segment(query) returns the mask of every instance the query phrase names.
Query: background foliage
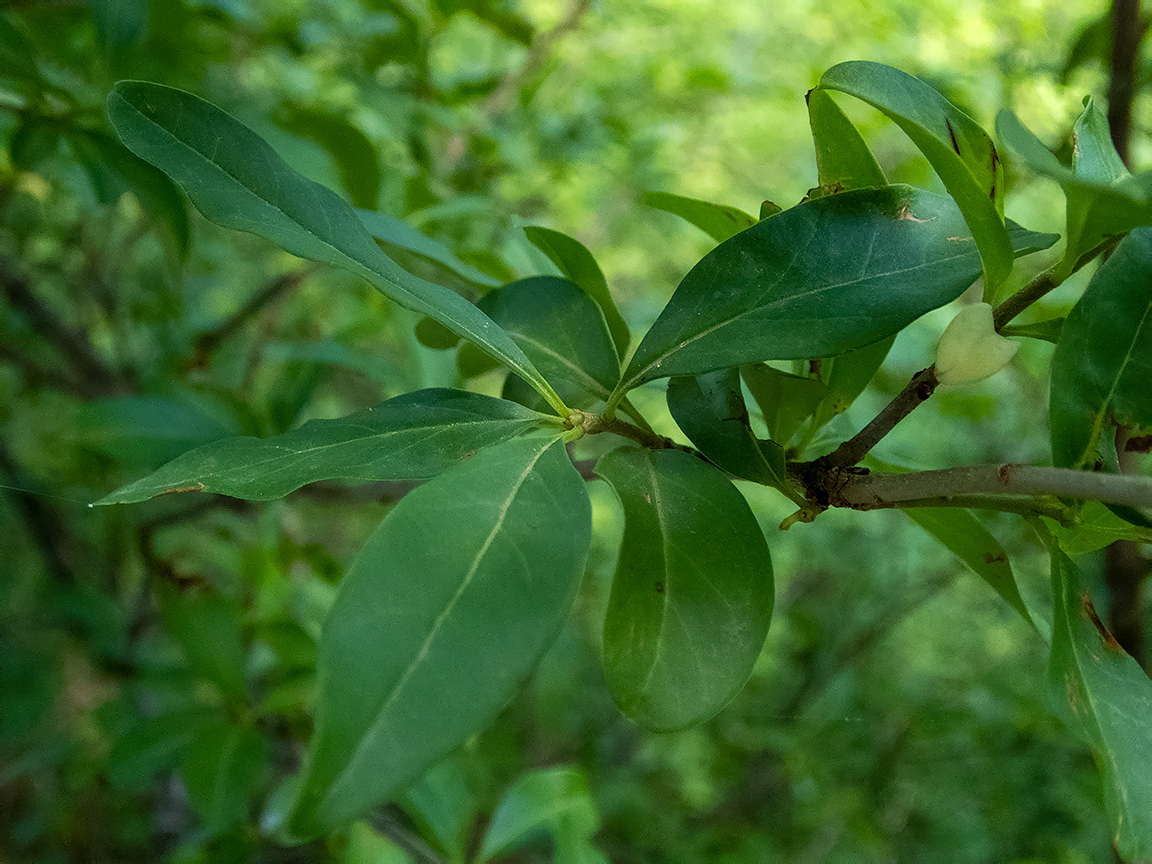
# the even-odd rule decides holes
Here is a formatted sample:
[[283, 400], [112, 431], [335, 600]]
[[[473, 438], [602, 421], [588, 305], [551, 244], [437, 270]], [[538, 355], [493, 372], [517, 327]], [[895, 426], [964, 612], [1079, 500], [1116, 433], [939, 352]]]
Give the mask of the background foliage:
[[[483, 853], [540, 861], [591, 834], [608, 860], [1110, 860], [1099, 781], [1087, 752], [1048, 712], [1042, 676], [1044, 647], [1018, 616], [900, 513], [828, 513], [775, 548], [776, 616], [749, 687], [711, 723], [680, 733], [649, 735], [619, 716], [603, 684], [598, 644], [623, 517], [607, 485], [591, 483], [596, 543], [572, 619], [526, 688], [495, 723], [368, 825], [286, 852], [258, 834], [256, 817], [279, 777], [295, 767], [310, 726], [315, 640], [344, 566], [403, 487], [317, 485], [270, 504], [170, 496], [128, 509], [84, 506], [193, 446], [231, 434], [276, 435], [315, 417], [338, 417], [418, 387], [456, 384], [455, 358], [424, 346], [437, 336], [350, 276], [305, 264], [251, 236], [222, 231], [188, 209], [178, 191], [111, 138], [102, 109], [113, 80], [142, 77], [199, 93], [254, 127], [298, 170], [441, 241], [459, 289], [554, 269], [518, 229], [537, 224], [571, 233], [593, 250], [634, 333], [650, 325], [687, 268], [713, 244], [705, 234], [639, 202], [651, 189], [725, 202], [755, 214], [765, 198], [787, 208], [817, 183], [802, 96], [834, 62], [865, 57], [918, 73], [989, 129], [997, 108], [1010, 107], [1050, 146], [1065, 140], [1086, 92], [1103, 96], [1108, 80], [1098, 37], [1104, 4], [887, 2], [834, 4], [733, 2], [449, 2], [215, 0], [121, 4], [13, 3], [0, 17], [0, 131], [8, 145], [0, 174], [0, 419], [0, 520], [0, 817], [12, 860], [393, 860], [458, 857], [491, 821]], [[1047, 396], [1036, 376], [1052, 348], [1028, 339], [1015, 371], [935, 399], [887, 438], [876, 456], [906, 465], [1045, 459], [1048, 442], [1034, 430]], [[925, 362], [949, 313], [942, 309], [900, 336], [871, 391], [833, 428], [856, 429]], [[848, 105], [892, 180], [942, 190], [912, 146], [873, 110]], [[1020, 179], [1009, 163], [1009, 216], [1037, 230], [1060, 230], [1062, 211], [1055, 184]], [[989, 519], [1032, 600], [1046, 590], [1046, 557], [1014, 523]], [[771, 532], [791, 508], [748, 486], [759, 522]], [[1063, 315], [1084, 287], [1084, 273], [1044, 300], [1043, 310]], [[1103, 558], [1091, 549], [1076, 563], [1098, 584]], [[541, 800], [566, 802], [553, 821], [531, 821]], [[1136, 124], [1132, 163], [1147, 163], [1148, 138]], [[633, 394], [658, 415], [664, 385]], [[445, 276], [443, 268], [415, 255], [403, 263]], [[479, 389], [496, 394], [501, 379], [488, 372]], [[420, 834], [433, 848], [396, 845]]]

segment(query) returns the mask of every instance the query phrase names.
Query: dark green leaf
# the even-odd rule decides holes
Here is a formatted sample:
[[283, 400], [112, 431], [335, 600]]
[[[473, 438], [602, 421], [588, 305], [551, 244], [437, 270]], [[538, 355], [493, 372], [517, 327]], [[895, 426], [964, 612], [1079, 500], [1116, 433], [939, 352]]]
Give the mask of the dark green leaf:
[[625, 517], [624, 537], [605, 622], [603, 657], [608, 686], [622, 711], [647, 728], [660, 732], [681, 729], [711, 718], [744, 686], [765, 641], [774, 601], [773, 575], [768, 548], [756, 519], [741, 495], [719, 470], [686, 453], [674, 450], [650, 451], [623, 447], [603, 456], [595, 471], [611, 484], [622, 503]]
[[917, 508], [905, 508], [901, 511], [926, 532], [939, 541], [987, 583], [1031, 625], [1033, 620], [1022, 598], [1006, 552], [980, 520], [967, 510], [956, 508]]
[[616, 346], [619, 357], [623, 358], [629, 346], [631, 337], [628, 326], [620, 314], [611, 296], [605, 277], [591, 253], [581, 242], [560, 232], [545, 228], [529, 226], [523, 229], [528, 239], [548, 257], [559, 269], [563, 275], [578, 285], [595, 300], [606, 320]]
[[77, 419], [77, 440], [85, 446], [104, 454], [127, 466], [151, 468], [192, 448], [234, 434], [236, 428], [225, 425], [216, 417], [185, 401], [160, 397], [125, 396], [108, 398], [84, 405]]
[[60, 130], [56, 124], [34, 115], [25, 115], [9, 139], [9, 153], [13, 167], [23, 170], [33, 170], [42, 162], [55, 155], [59, 148], [61, 137]]
[[237, 823], [249, 820], [254, 797], [269, 769], [269, 742], [254, 728], [222, 719], [201, 729], [185, 753], [180, 772], [189, 799], [210, 834], [219, 834]]
[[423, 317], [415, 324], [414, 333], [418, 341], [426, 347], [436, 350], [452, 350], [460, 344], [460, 337], [431, 318]]
[[649, 206], [679, 216], [706, 233], [718, 242], [722, 242], [757, 223], [757, 219], [736, 207], [716, 204], [670, 193], [652, 191], [643, 193], [642, 201]]
[[463, 765], [457, 760], [450, 757], [438, 763], [423, 775], [420, 780], [408, 787], [400, 801], [401, 806], [421, 830], [422, 835], [427, 838], [451, 861], [465, 861], [469, 835], [476, 813], [476, 801], [468, 785]]
[[761, 411], [770, 437], [782, 447], [786, 447], [803, 422], [810, 417], [827, 395], [827, 388], [821, 381], [785, 373], [764, 364], [741, 366], [742, 377]]
[[874, 377], [886, 358], [895, 340], [894, 335], [862, 348], [846, 352], [833, 358], [823, 358], [821, 365], [821, 373], [827, 388], [826, 395], [814, 413], [814, 426], [818, 429], [843, 412], [860, 396]]
[[815, 148], [820, 187], [826, 195], [851, 189], [886, 185], [887, 179], [871, 151], [857, 129], [827, 92], [814, 88], [807, 96], [810, 125]]
[[[749, 228], [712, 250], [687, 275], [633, 356], [618, 393], [659, 377], [700, 373], [765, 360], [832, 356], [872, 344], [899, 331], [921, 315], [958, 297], [980, 274], [980, 259], [960, 213], [951, 198], [896, 185], [852, 191], [806, 202]], [[1014, 235], [1026, 246], [1035, 245], [1037, 236], [1020, 228]]]
[[[552, 835], [557, 843], [562, 835], [579, 835], [587, 845], [598, 828], [599, 817], [583, 772], [577, 767], [554, 767], [527, 773], [516, 780], [505, 793], [486, 831], [476, 862], [481, 864], [512, 853], [540, 834]], [[552, 860], [563, 861], [559, 854]]]
[[465, 738], [487, 725], [525, 679], [562, 624], [583, 571], [591, 530], [590, 504], [581, 479], [556, 436], [536, 435], [489, 447], [401, 499], [368, 540], [342, 582], [321, 639], [317, 719], [301, 793], [288, 829], [294, 836], [314, 836], [392, 797]]
[[682, 430], [707, 458], [719, 467], [735, 476], [777, 488], [794, 498], [797, 494], [787, 480], [784, 452], [777, 443], [758, 440], [752, 430], [741, 390], [739, 370], [733, 368], [699, 376], [674, 378], [669, 382], [667, 397], [669, 411]]
[[410, 275], [387, 257], [366, 231], [352, 208], [332, 191], [295, 173], [263, 139], [225, 112], [192, 94], [148, 82], [126, 81], [117, 84], [108, 99], [108, 118], [129, 148], [173, 177], [206, 217], [222, 226], [261, 235], [297, 255], [337, 265], [363, 277], [397, 303], [432, 317], [481, 348], [528, 380], [558, 412], [567, 413], [564, 404], [515, 343], [477, 308], [453, 291]]
[[1014, 336], [1038, 339], [1056, 344], [1059, 340], [1065, 318], [1059, 317], [1039, 322], [1019, 325], [1008, 325], [1000, 329], [1000, 335], [1007, 337]]
[[175, 589], [165, 582], [157, 584], [157, 596], [167, 632], [180, 646], [193, 669], [217, 687], [221, 694], [233, 704], [242, 704], [246, 696], [245, 671], [247, 653], [239, 603], [211, 589], [195, 587], [184, 590]]
[[1133, 229], [1091, 279], [1083, 295], [1067, 316], [1053, 357], [1050, 394], [1050, 418], [1054, 464], [1061, 467], [1093, 468], [1099, 460], [1106, 465], [1116, 459], [1105, 431], [1114, 424], [1152, 427], [1152, 300], [1152, 228]]
[[589, 295], [573, 282], [554, 276], [537, 276], [517, 281], [489, 293], [479, 300], [479, 307], [508, 333], [535, 365], [557, 389], [563, 399], [578, 408], [586, 408], [598, 401], [607, 399], [620, 377], [620, 367], [613, 340], [600, 309]]
[[124, 791], [145, 791], [160, 772], [172, 769], [179, 763], [185, 751], [205, 728], [215, 724], [219, 717], [219, 711], [207, 707], [167, 712], [150, 718], [142, 718], [113, 743], [107, 758], [107, 778], [114, 788]]
[[456, 257], [447, 246], [422, 234], [403, 221], [379, 212], [357, 209], [356, 215], [372, 237], [387, 244], [416, 254], [446, 268], [455, 275], [484, 288], [499, 286], [499, 281]]
[[1111, 826], [1112, 839], [1123, 860], [1137, 861], [1152, 856], [1152, 682], [1136, 661], [1123, 650], [1104, 626], [1083, 589], [1075, 565], [1064, 553], [1052, 548], [1052, 576], [1055, 605], [1049, 673], [1050, 693], [1065, 722], [1092, 748], [1103, 777], [1105, 806]]
[[252, 500], [279, 498], [303, 485], [322, 480], [417, 480], [430, 478], [479, 450], [541, 426], [548, 418], [510, 402], [457, 390], [429, 389], [401, 395], [364, 411], [334, 420], [313, 420], [296, 429], [273, 438], [228, 438], [188, 452], [152, 474], [102, 498], [97, 504], [132, 503], [170, 492], [183, 491], [214, 492]]
[[894, 121], [908, 136], [930, 162], [961, 211], [980, 252], [989, 291], [1002, 283], [1012, 269], [1013, 249], [1003, 219], [1003, 169], [992, 141], [982, 128], [930, 86], [919, 79], [886, 65], [865, 61], [851, 61], [832, 67], [821, 78], [819, 87], [844, 92], [868, 102]]
[[291, 133], [312, 140], [326, 151], [332, 159], [339, 173], [341, 182], [355, 206], [371, 210], [377, 206], [381, 181], [381, 170], [376, 149], [363, 131], [341, 116], [329, 112], [298, 106], [292, 106], [280, 112], [276, 119], [277, 125]]

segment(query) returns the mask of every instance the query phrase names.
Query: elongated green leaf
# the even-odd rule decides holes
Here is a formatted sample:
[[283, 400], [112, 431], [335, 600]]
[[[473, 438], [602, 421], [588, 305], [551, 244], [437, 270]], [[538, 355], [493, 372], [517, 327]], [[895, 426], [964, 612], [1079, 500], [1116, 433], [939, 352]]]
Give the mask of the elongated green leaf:
[[786, 447], [801, 424], [815, 411], [827, 394], [827, 388], [821, 381], [788, 374], [763, 364], [754, 364], [741, 367], [742, 377], [763, 415], [770, 438], [782, 447]]
[[1083, 295], [1067, 316], [1053, 357], [1050, 394], [1050, 419], [1054, 464], [1061, 467], [1091, 468], [1099, 461], [1105, 465], [1115, 461], [1115, 452], [1105, 431], [1115, 423], [1152, 428], [1152, 299], [1152, 228], [1133, 229], [1091, 279]]
[[924, 154], [959, 207], [980, 252], [988, 291], [1002, 283], [1012, 269], [1013, 249], [1003, 219], [1003, 168], [992, 140], [980, 126], [926, 83], [895, 68], [868, 61], [851, 61], [832, 67], [821, 78], [819, 87], [848, 93], [872, 105], [894, 121]]
[[476, 800], [468, 785], [464, 766], [460, 760], [450, 757], [439, 762], [423, 775], [420, 780], [408, 787], [400, 800], [401, 806], [421, 830], [422, 834], [451, 862], [467, 861], [466, 849], [477, 808]]
[[1106, 118], [1089, 97], [1073, 131], [1073, 164], [1070, 168], [1062, 164], [1013, 113], [1001, 110], [996, 123], [997, 134], [1034, 171], [1059, 182], [1066, 196], [1066, 249], [1062, 269], [1064, 277], [1082, 256], [1094, 249], [1108, 236], [1125, 233], [1136, 226], [1152, 224], [1152, 202], [1147, 188], [1128, 173], [1113, 146]]
[[174, 178], [206, 217], [225, 227], [257, 234], [276, 243], [294, 255], [335, 264], [364, 278], [397, 303], [432, 317], [519, 373], [561, 413], [568, 412], [550, 386], [510, 338], [484, 314], [456, 293], [407, 273], [387, 257], [369, 235], [351, 207], [331, 190], [312, 182], [292, 170], [263, 139], [222, 110], [189, 93], [147, 82], [123, 81], [115, 86], [108, 99], [108, 117], [127, 147]]
[[572, 601], [590, 542], [591, 507], [583, 483], [556, 436], [535, 435], [492, 446], [402, 498], [371, 536], [345, 576], [326, 622], [320, 648], [318, 710], [303, 786], [288, 828], [296, 836], [314, 836], [392, 797], [464, 739], [489, 723], [526, 677], [559, 629]]
[[886, 185], [887, 179], [861, 134], [828, 93], [814, 88], [806, 97], [813, 140], [815, 148], [820, 189], [825, 194], [832, 194], [851, 189]]
[[294, 105], [279, 112], [276, 118], [277, 125], [295, 135], [309, 139], [327, 151], [338, 171], [342, 184], [355, 206], [370, 209], [376, 207], [382, 178], [377, 150], [364, 132], [341, 116], [325, 111]]
[[86, 447], [104, 454], [125, 465], [148, 470], [192, 448], [236, 434], [236, 427], [227, 425], [192, 402], [174, 398], [133, 396], [107, 398], [86, 404], [80, 411], [77, 420], [76, 440]]
[[[747, 229], [714, 249], [689, 272], [633, 356], [618, 393], [662, 376], [694, 374], [765, 360], [832, 356], [869, 345], [893, 334], [924, 313], [954, 300], [980, 275], [980, 259], [959, 210], [951, 199], [902, 185], [858, 190], [808, 201]], [[1017, 229], [1013, 238], [1026, 249], [1058, 238]]]
[[1152, 682], [1136, 661], [1123, 650], [1100, 620], [1082, 586], [1076, 567], [1065, 554], [1052, 548], [1052, 576], [1055, 605], [1049, 672], [1050, 693], [1063, 719], [1093, 750], [1103, 778], [1105, 804], [1115, 845], [1124, 860], [1136, 861], [1152, 857]]
[[1034, 323], [1018, 325], [1008, 325], [1001, 328], [1000, 335], [1007, 337], [1014, 336], [1038, 339], [1056, 344], [1059, 340], [1065, 318], [1058, 317]]
[[777, 488], [794, 498], [799, 494], [787, 481], [784, 451], [778, 443], [758, 440], [751, 429], [748, 413], [741, 390], [739, 370], [733, 368], [699, 376], [674, 378], [669, 382], [667, 401], [670, 412], [682, 430], [707, 458], [719, 467], [735, 476]]
[[592, 298], [574, 283], [558, 277], [538, 276], [517, 281], [489, 293], [479, 300], [479, 307], [503, 328], [552, 383], [565, 401], [579, 408], [586, 408], [598, 401], [607, 399], [620, 377], [619, 359], [603, 315]]
[[645, 727], [659, 732], [685, 728], [714, 716], [744, 685], [765, 641], [774, 601], [773, 574], [767, 543], [744, 498], [719, 470], [682, 451], [619, 448], [599, 459], [596, 473], [608, 481], [622, 502], [625, 518], [624, 537], [605, 622], [603, 660], [609, 689], [621, 710]]
[[926, 532], [939, 541], [991, 587], [1031, 625], [1034, 623], [1021, 595], [1006, 552], [980, 520], [967, 510], [956, 508], [906, 508], [901, 511]]
[[223, 439], [185, 453], [147, 477], [137, 480], [99, 500], [95, 504], [134, 503], [162, 494], [185, 491], [213, 492], [251, 500], [280, 498], [303, 485], [322, 480], [401, 480], [430, 478], [479, 450], [541, 426], [548, 418], [512, 402], [450, 389], [425, 389], [396, 397], [375, 407], [339, 419], [310, 421], [298, 429], [266, 439], [248, 437]]
[[356, 208], [356, 215], [372, 237], [387, 244], [415, 254], [444, 267], [457, 276], [484, 288], [491, 288], [500, 285], [499, 281], [456, 257], [447, 246], [424, 235], [400, 219], [382, 213]]
[[821, 364], [821, 375], [827, 387], [826, 395], [814, 413], [813, 425], [818, 429], [846, 410], [864, 391], [882, 365], [896, 339], [892, 336], [869, 345], [831, 358], [824, 358]]
[[757, 224], [757, 219], [741, 209], [727, 205], [720, 205], [696, 199], [664, 192], [650, 191], [643, 194], [642, 199], [644, 203], [656, 209], [671, 213], [684, 219], [706, 233], [718, 242], [722, 242], [751, 226]]
[[548, 256], [566, 277], [578, 285], [596, 301], [606, 320], [616, 346], [618, 355], [623, 358], [629, 346], [631, 337], [628, 326], [620, 314], [611, 296], [606, 279], [590, 251], [579, 241], [555, 230], [527, 225], [523, 230], [530, 241]]
[[255, 794], [269, 768], [269, 742], [253, 727], [222, 719], [217, 722], [202, 728], [184, 755], [180, 772], [189, 799], [210, 834], [219, 834], [237, 823], [247, 821]]
[[505, 793], [493, 816], [485, 834], [476, 863], [483, 864], [498, 857], [510, 854], [541, 833], [552, 834], [556, 841], [563, 835], [579, 834], [586, 845], [599, 826], [599, 817], [583, 773], [579, 768], [563, 766], [527, 773], [516, 780]]
[[1053, 521], [1045, 522], [1064, 553], [1071, 555], [1080, 555], [1096, 551], [1120, 540], [1147, 541], [1152, 534], [1148, 527], [1126, 521], [1105, 505], [1098, 502], [1086, 502], [1077, 515], [1077, 523], [1070, 528]]

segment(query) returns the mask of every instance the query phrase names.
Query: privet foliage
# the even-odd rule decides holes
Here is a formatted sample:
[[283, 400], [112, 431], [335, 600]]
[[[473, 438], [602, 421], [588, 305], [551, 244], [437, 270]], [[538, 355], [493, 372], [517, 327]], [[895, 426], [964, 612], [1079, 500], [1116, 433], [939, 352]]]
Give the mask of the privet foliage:
[[[1000, 116], [998, 133], [1024, 165], [1061, 183], [1068, 202], [1064, 257], [1010, 298], [999, 296], [1016, 260], [1057, 242], [1005, 220], [1002, 158], [986, 131], [922, 81], [880, 64], [853, 61], [830, 69], [807, 99], [821, 185], [788, 210], [766, 202], [759, 219], [732, 207], [654, 192], [647, 203], [690, 220], [719, 243], [689, 273], [636, 346], [592, 254], [572, 237], [532, 228], [527, 235], [563, 273], [498, 285], [401, 223], [361, 210], [292, 171], [263, 140], [226, 113], [189, 93], [140, 81], [121, 82], [108, 99], [109, 118], [126, 146], [175, 180], [208, 219], [268, 238], [293, 253], [347, 268], [398, 303], [424, 314], [427, 339], [457, 350], [465, 376], [499, 364], [511, 371], [502, 399], [451, 390], [418, 390], [346, 419], [313, 422], [272, 439], [228, 438], [195, 449], [98, 502], [127, 503], [170, 492], [209, 491], [264, 501], [318, 480], [427, 480], [392, 507], [346, 573], [320, 639], [315, 727], [302, 770], [267, 806], [265, 827], [287, 842], [316, 837], [402, 795], [411, 782], [492, 719], [529, 674], [569, 611], [592, 535], [588, 494], [566, 446], [604, 432], [629, 439], [581, 473], [605, 479], [623, 504], [625, 530], [604, 628], [603, 659], [608, 687], [622, 712], [653, 731], [685, 728], [714, 716], [746, 682], [766, 637], [775, 596], [769, 544], [733, 478], [771, 486], [798, 505], [794, 521], [811, 521], [829, 506], [902, 507], [1032, 623], [1003, 547], [963, 505], [1020, 513], [1051, 546], [1054, 603], [1050, 663], [1053, 703], [1099, 757], [1115, 841], [1124, 856], [1152, 856], [1152, 683], [1103, 628], [1065, 551], [1078, 545], [1082, 500], [1152, 504], [1147, 480], [1116, 476], [1112, 430], [1118, 423], [1144, 434], [1152, 423], [1152, 209], [1148, 179], [1129, 175], [1112, 149], [1101, 113], [1089, 99], [1077, 127], [1074, 164], [1066, 168], [1010, 113]], [[996, 331], [1088, 260], [1115, 247], [1065, 322], [1007, 330], [1021, 337], [1058, 339], [1051, 375], [1052, 469], [1033, 469], [1027, 488], [1013, 486], [1017, 466], [967, 474], [970, 486], [933, 493], [931, 476], [910, 495], [869, 493], [874, 476], [858, 466], [870, 447], [938, 384], [932, 366], [866, 432], [812, 461], [803, 458], [817, 432], [862, 394], [900, 329], [957, 298], [982, 275]], [[888, 184], [864, 140], [830, 94], [835, 91], [864, 100], [894, 120], [931, 162], [949, 195]], [[497, 814], [479, 848], [485, 861], [540, 824], [514, 811], [521, 792], [583, 782], [562, 773], [529, 775]], [[627, 398], [631, 389], [667, 377], [668, 408], [693, 447], [660, 436]], [[489, 291], [474, 306], [452, 290], [409, 274], [385, 253], [392, 248], [415, 253]], [[575, 860], [596, 860], [587, 814], [571, 811], [551, 824]], [[1116, 536], [1147, 540], [1147, 520], [1129, 506]], [[204, 656], [222, 691], [235, 691], [234, 665]], [[949, 374], [964, 381], [964, 345], [949, 345]], [[173, 605], [175, 618], [216, 613]], [[789, 374], [764, 361], [801, 360]], [[889, 478], [924, 481], [893, 468]]]

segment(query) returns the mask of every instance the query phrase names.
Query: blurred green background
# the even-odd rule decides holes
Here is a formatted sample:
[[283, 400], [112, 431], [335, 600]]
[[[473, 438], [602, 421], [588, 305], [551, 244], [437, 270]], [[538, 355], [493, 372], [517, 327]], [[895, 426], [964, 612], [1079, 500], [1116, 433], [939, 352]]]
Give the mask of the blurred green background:
[[[1064, 144], [1085, 95], [1108, 90], [1106, 2], [878, 0], [818, 4], [804, 0], [197, 0], [26, 2], [0, 15], [0, 447], [0, 861], [423, 861], [365, 827], [288, 851], [258, 834], [260, 802], [297, 762], [309, 729], [314, 641], [343, 569], [396, 490], [319, 484], [267, 505], [174, 495], [141, 505], [92, 510], [86, 504], [192, 446], [230, 434], [274, 435], [314, 417], [337, 417], [417, 387], [459, 385], [454, 353], [424, 348], [412, 333], [416, 320], [349, 276], [307, 265], [257, 239], [213, 227], [109, 138], [102, 102], [115, 79], [142, 78], [188, 89], [227, 109], [266, 137], [293, 166], [365, 207], [400, 217], [497, 279], [554, 271], [518, 229], [541, 224], [576, 236], [596, 254], [634, 334], [643, 334], [686, 271], [713, 245], [703, 233], [639, 201], [646, 189], [699, 197], [756, 212], [764, 199], [788, 208], [817, 183], [803, 96], [825, 69], [845, 59], [874, 59], [923, 77], [989, 129], [997, 109], [1010, 107], [1054, 149]], [[778, 613], [749, 687], [713, 721], [681, 734], [649, 735], [618, 715], [602, 682], [597, 645], [621, 528], [618, 504], [602, 481], [591, 482], [597, 536], [574, 616], [530, 683], [499, 720], [452, 759], [475, 807], [466, 831], [475, 834], [522, 771], [569, 764], [583, 772], [599, 826], [594, 842], [611, 861], [1003, 861], [1110, 862], [1098, 777], [1088, 753], [1052, 717], [1045, 702], [1045, 645], [992, 591], [898, 512], [830, 512], [783, 535], [776, 526], [792, 509], [770, 490], [744, 485], [773, 549]], [[1052, 346], [1030, 340], [1009, 371], [934, 400], [883, 442], [878, 457], [916, 467], [1048, 459], [1045, 374]], [[940, 309], [902, 335], [871, 390], [815, 446], [827, 449], [854, 431], [934, 355], [934, 342], [954, 311]], [[940, 189], [925, 160], [878, 112], [842, 99], [893, 181]], [[1008, 215], [1035, 230], [1060, 231], [1064, 209], [1056, 186], [1017, 174], [1009, 161]], [[1046, 556], [1018, 520], [989, 519], [1032, 603], [1048, 605]], [[238, 663], [250, 704], [243, 717], [224, 713], [213, 668]], [[1147, 93], [1137, 92], [1132, 163], [1148, 162]], [[1068, 309], [1083, 286], [1083, 273], [1045, 300], [1037, 319]], [[674, 435], [659, 384], [635, 396]], [[552, 860], [547, 837], [505, 860]], [[468, 385], [496, 394], [499, 372]], [[1099, 551], [1078, 562], [1099, 581]], [[412, 802], [390, 814], [420, 822]], [[1027, 260], [1019, 282], [1043, 265]]]

